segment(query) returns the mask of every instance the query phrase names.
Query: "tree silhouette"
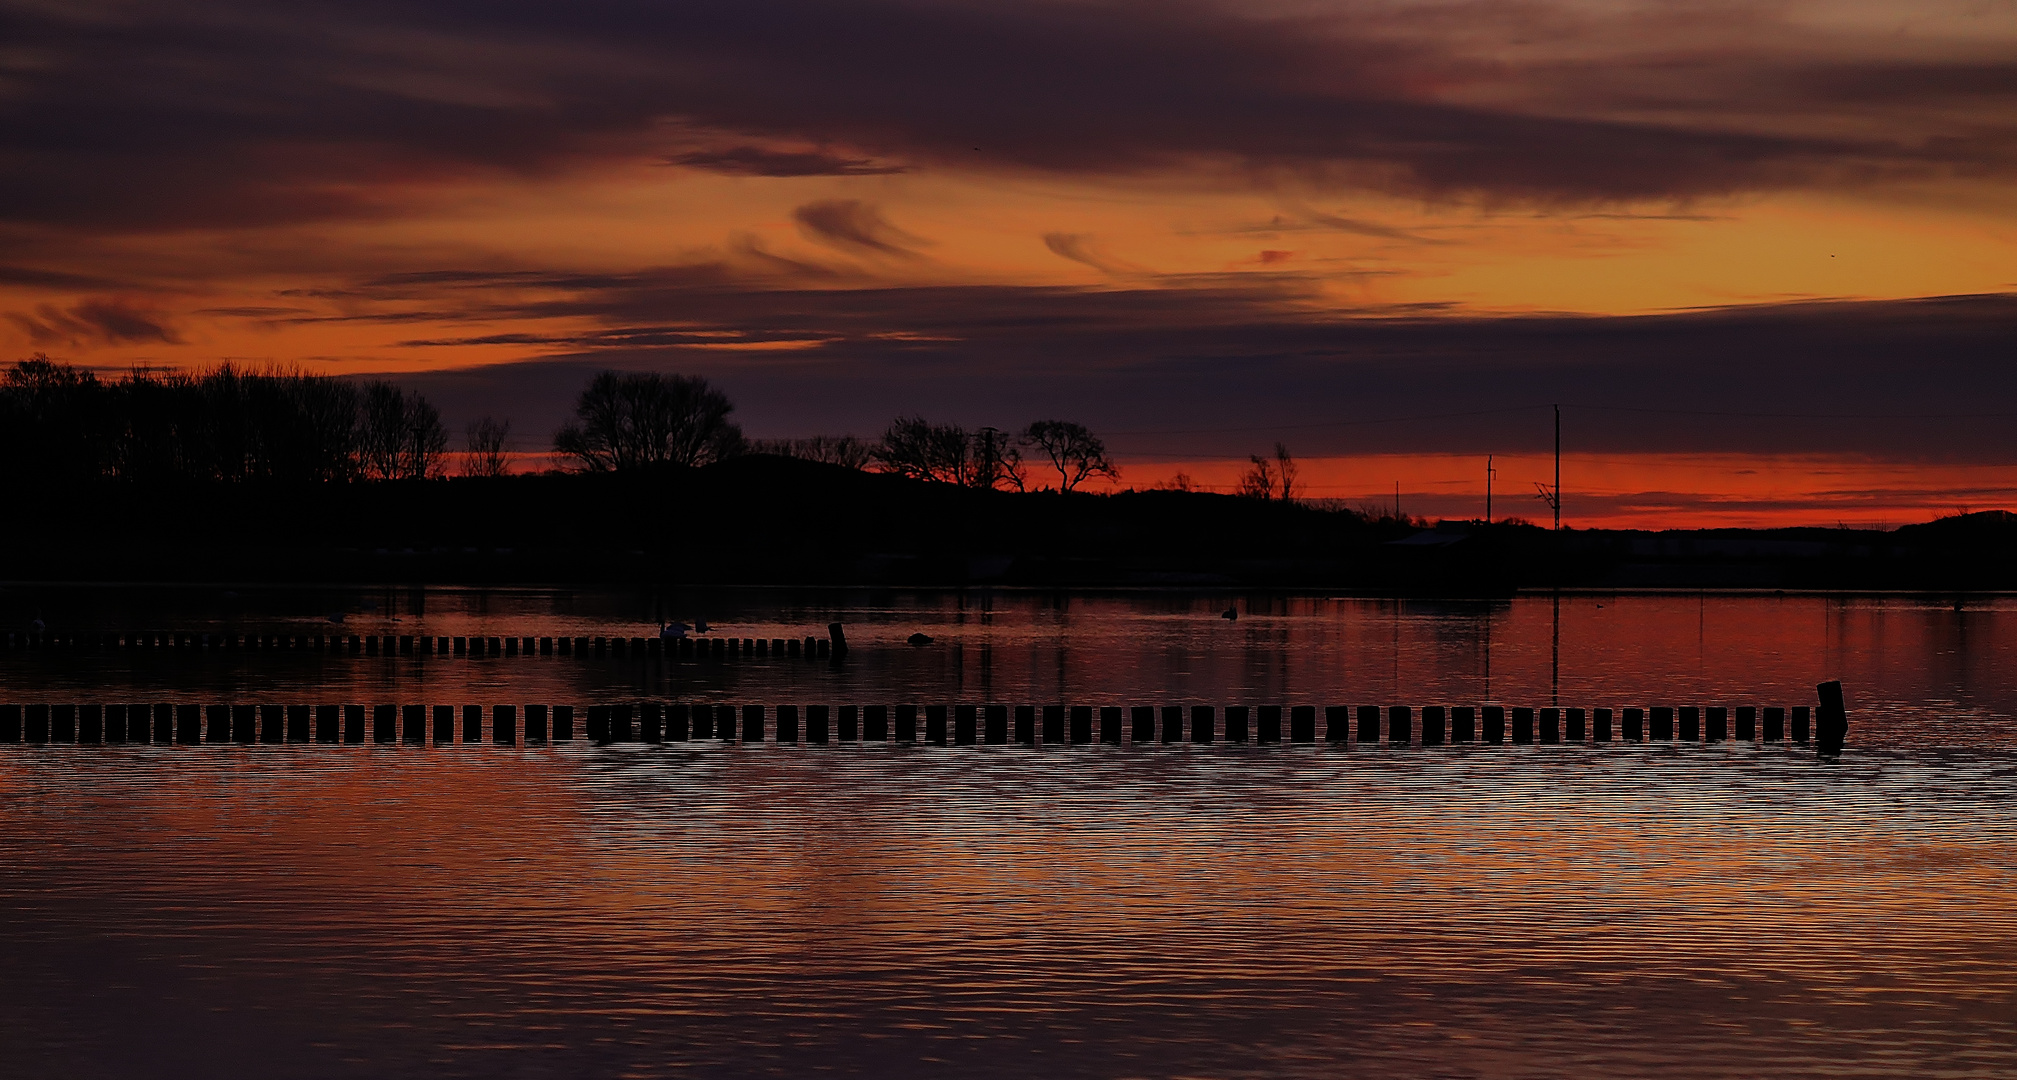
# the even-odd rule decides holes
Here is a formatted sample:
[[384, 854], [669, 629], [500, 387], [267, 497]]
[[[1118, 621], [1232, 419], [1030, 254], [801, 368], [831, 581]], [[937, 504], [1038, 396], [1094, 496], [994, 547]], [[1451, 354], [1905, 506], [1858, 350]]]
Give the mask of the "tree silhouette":
[[915, 479], [958, 484], [966, 482], [971, 438], [959, 424], [934, 424], [914, 414], [896, 418], [884, 432], [881, 442], [874, 451], [874, 458], [884, 471]]
[[698, 466], [718, 461], [742, 452], [744, 441], [740, 428], [727, 419], [734, 408], [728, 398], [699, 377], [602, 371], [583, 390], [576, 404], [576, 420], [562, 427], [554, 437], [554, 451], [587, 472], [620, 472], [660, 466]]
[[1005, 487], [1022, 490], [1027, 477], [1019, 449], [1007, 434], [990, 426], [971, 433], [956, 423], [934, 424], [917, 415], [895, 418], [874, 451], [874, 458], [884, 471], [912, 478], [985, 489]]
[[361, 469], [368, 478], [385, 480], [424, 479], [441, 474], [448, 439], [438, 411], [418, 393], [408, 393], [389, 383], [376, 380], [363, 388], [358, 440]]
[[506, 475], [508, 471], [507, 453], [510, 431], [509, 419], [500, 421], [486, 415], [467, 424], [465, 431], [465, 450], [461, 469], [465, 476], [494, 477]]
[[1082, 425], [1068, 421], [1047, 420], [1031, 423], [1023, 435], [1029, 443], [1042, 450], [1060, 475], [1060, 490], [1068, 492], [1090, 477], [1099, 476], [1118, 481], [1119, 471], [1108, 457], [1103, 441]]

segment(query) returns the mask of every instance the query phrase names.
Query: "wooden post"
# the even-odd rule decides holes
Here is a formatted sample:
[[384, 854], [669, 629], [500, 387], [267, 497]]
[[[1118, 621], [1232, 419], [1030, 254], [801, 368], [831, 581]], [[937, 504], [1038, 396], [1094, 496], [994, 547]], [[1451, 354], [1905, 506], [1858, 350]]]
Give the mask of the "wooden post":
[[463, 720], [461, 738], [463, 744], [472, 746], [480, 744], [483, 740], [483, 722], [482, 709], [480, 705], [467, 704], [463, 706], [462, 715]]
[[173, 705], [166, 703], [155, 703], [151, 705], [152, 717], [152, 742], [160, 744], [171, 744], [174, 740]]
[[1093, 711], [1091, 706], [1071, 706], [1070, 713], [1069, 738], [1072, 744], [1083, 745], [1092, 743]]
[[1224, 710], [1224, 739], [1228, 742], [1246, 743], [1250, 740], [1249, 722], [1250, 718], [1250, 706], [1229, 705]]
[[1785, 738], [1785, 728], [1786, 712], [1783, 707], [1765, 707], [1763, 714], [1763, 725], [1762, 742], [1780, 742]]
[[341, 741], [339, 707], [332, 704], [315, 706], [315, 741], [320, 744], [334, 744]]
[[574, 733], [573, 705], [557, 705], [552, 707], [554, 738], [555, 742], [573, 741]]
[[947, 708], [943, 705], [936, 704], [925, 706], [925, 734], [926, 742], [934, 746], [943, 746], [947, 744]]
[[128, 706], [124, 704], [114, 703], [104, 706], [105, 714], [104, 722], [106, 742], [114, 744], [122, 744], [127, 742], [128, 723], [127, 718]]
[[1680, 741], [1693, 742], [1700, 741], [1701, 736], [1700, 719], [1700, 709], [1695, 706], [1684, 706], [1677, 709], [1678, 731]]
[[1792, 711], [1792, 737], [1793, 741], [1804, 743], [1809, 741], [1810, 706], [1795, 706]]
[[[230, 741], [230, 725], [229, 706], [222, 704], [205, 705], [205, 741], [212, 743], [224, 743]], [[52, 722], [52, 735], [54, 726]]]
[[986, 704], [984, 711], [983, 738], [984, 743], [990, 745], [1005, 745], [1009, 740], [1008, 717], [1008, 707], [1004, 704]]
[[347, 744], [362, 744], [365, 740], [365, 727], [366, 713], [363, 704], [347, 703], [342, 706], [343, 730], [343, 741]]
[[868, 705], [863, 707], [863, 741], [870, 743], [885, 743], [889, 740], [888, 707], [884, 705]]
[[628, 702], [620, 702], [610, 706], [610, 740], [616, 742], [634, 742], [636, 737], [632, 724], [633, 718], [633, 706]]
[[257, 739], [256, 722], [254, 705], [231, 705], [230, 710], [231, 737], [233, 741], [242, 744], [251, 744]]
[[80, 706], [77, 724], [77, 743], [82, 744], [95, 745], [104, 743], [104, 727], [103, 706], [96, 704], [85, 704]]
[[1643, 709], [1635, 707], [1628, 707], [1623, 710], [1622, 719], [1624, 740], [1630, 742], [1643, 742], [1645, 738], [1644, 727], [1644, 714]]
[[1662, 742], [1673, 741], [1674, 735], [1674, 708], [1661, 706], [1651, 708], [1650, 740]]
[[1014, 711], [1014, 720], [1015, 726], [1014, 739], [1019, 744], [1033, 747], [1036, 743], [1036, 711], [1033, 705], [1016, 705]]
[[960, 703], [955, 708], [953, 741], [954, 745], [975, 745], [978, 741], [978, 707], [969, 703]]
[[464, 636], [457, 636], [453, 638], [453, 655], [458, 656], [465, 656], [468, 652], [468, 638]]
[[1165, 706], [1162, 710], [1162, 722], [1161, 741], [1166, 744], [1182, 742], [1184, 716], [1182, 706]]
[[1564, 741], [1573, 744], [1582, 745], [1586, 740], [1586, 714], [1583, 708], [1568, 708], [1565, 713], [1565, 726]]
[[1704, 739], [1709, 742], [1719, 742], [1727, 740], [1727, 708], [1720, 706], [1710, 706], [1705, 709], [1705, 724]]
[[1454, 743], [1466, 744], [1474, 742], [1476, 738], [1475, 726], [1476, 722], [1475, 708], [1470, 706], [1459, 706], [1452, 709], [1451, 740]]
[[1538, 716], [1539, 726], [1539, 741], [1543, 744], [1560, 744], [1560, 712], [1558, 708], [1549, 707], [1541, 709]]
[[1444, 706], [1425, 706], [1422, 711], [1422, 725], [1421, 740], [1423, 746], [1439, 746], [1445, 743], [1446, 711]]
[[1099, 708], [1100, 728], [1100, 741], [1104, 744], [1119, 746], [1122, 741], [1122, 709], [1117, 706], [1103, 706]]
[[512, 657], [518, 655], [518, 638], [514, 637], [508, 637], [503, 639], [504, 650], [503, 655], [507, 657]]
[[917, 728], [918, 706], [914, 704], [900, 704], [895, 708], [894, 729], [894, 741], [903, 744], [914, 744], [917, 739]]
[[843, 705], [836, 708], [840, 742], [847, 744], [860, 742], [859, 707], [855, 705]]
[[1258, 707], [1256, 715], [1256, 741], [1260, 743], [1278, 743], [1282, 741], [1282, 708], [1278, 705], [1264, 705]]
[[408, 745], [425, 745], [427, 736], [426, 709], [422, 704], [406, 704], [401, 707], [401, 740]]
[[833, 622], [828, 625], [828, 631], [831, 648], [831, 657], [835, 660], [843, 659], [847, 652], [847, 644], [842, 624], [838, 622]]
[[1755, 706], [1740, 706], [1735, 709], [1735, 740], [1745, 742], [1752, 742], [1756, 740], [1756, 718], [1757, 712]]
[[1609, 742], [1613, 740], [1613, 710], [1609, 708], [1597, 708], [1592, 711], [1593, 740], [1597, 742]]
[[830, 741], [829, 707], [825, 705], [810, 705], [806, 710], [807, 741], [812, 744], [825, 745]]
[[17, 704], [0, 704], [0, 744], [20, 744], [23, 740], [23, 730], [22, 707]]
[[[799, 720], [798, 707], [794, 705], [779, 705], [774, 708], [776, 719], [776, 741], [780, 744], [795, 744], [799, 742]], [[940, 715], [939, 744], [943, 745], [943, 707], [939, 705]]]
[[1815, 729], [1817, 754], [1827, 757], [1837, 757], [1845, 748], [1847, 727], [1846, 706], [1841, 684], [1838, 680], [1817, 684], [1817, 693], [1820, 703], [1816, 717]]
[[762, 746], [766, 741], [765, 716], [763, 705], [746, 705], [741, 708], [740, 742], [749, 745]]
[[1482, 742], [1491, 745], [1503, 744], [1505, 740], [1505, 711], [1503, 706], [1493, 705], [1482, 706], [1481, 717]]
[[1065, 707], [1060, 704], [1047, 704], [1042, 707], [1042, 742], [1047, 745], [1065, 742]]
[[538, 647], [540, 656], [553, 656], [555, 653], [555, 639], [550, 636], [543, 636], [539, 638], [539, 643]]
[[1156, 709], [1152, 706], [1132, 706], [1131, 711], [1132, 730], [1130, 736], [1132, 744], [1137, 745], [1154, 742], [1156, 737]]
[[1380, 738], [1380, 711], [1377, 706], [1363, 705], [1356, 708], [1357, 729], [1355, 734], [1356, 742], [1362, 745], [1378, 745]]
[[1413, 744], [1413, 718], [1411, 706], [1390, 706], [1388, 710], [1388, 744], [1390, 748], [1409, 749]]
[[455, 741], [454, 708], [445, 704], [432, 707], [433, 727], [432, 741], [435, 746], [451, 746]]
[[285, 742], [285, 715], [282, 705], [273, 704], [260, 706], [261, 727], [260, 742], [270, 744], [280, 744]]
[[1196, 705], [1191, 708], [1191, 742], [1196, 743], [1211, 743], [1214, 739], [1216, 720], [1216, 709], [1211, 705]]
[[1512, 711], [1511, 727], [1512, 733], [1511, 740], [1514, 745], [1531, 745], [1534, 741], [1534, 710], [1529, 707], [1514, 707]]
[[1297, 743], [1314, 743], [1316, 739], [1316, 707], [1308, 705], [1291, 706], [1289, 711], [1290, 721], [1290, 741]]
[[801, 642], [795, 638], [789, 639], [785, 642], [787, 658], [797, 658], [801, 656]]
[[[691, 738], [692, 726], [692, 707], [686, 703], [672, 703], [667, 706], [667, 715], [665, 739], [671, 742], [685, 742]], [[532, 706], [528, 706], [528, 741], [531, 741], [530, 727]]]
[[391, 743], [397, 741], [397, 706], [386, 704], [372, 706], [373, 720], [373, 741], [377, 743]]
[[585, 718], [585, 734], [588, 741], [597, 746], [606, 745], [609, 741], [609, 707], [605, 705], [595, 704], [586, 707]]
[[658, 744], [664, 742], [663, 719], [663, 704], [655, 700], [646, 700], [639, 703], [639, 724], [641, 741], [650, 744]]
[[550, 744], [548, 706], [541, 704], [527, 704], [525, 708], [526, 719], [525, 726], [526, 740], [528, 744]]
[[575, 644], [577, 639], [573, 637], [557, 637], [555, 641], [555, 651], [557, 656], [576, 656]]
[[[702, 702], [691, 705], [691, 721], [692, 739], [711, 739], [717, 737], [716, 724], [716, 710], [714, 704], [707, 702]], [[720, 733], [721, 738], [732, 738], [732, 731], [725, 730]]]

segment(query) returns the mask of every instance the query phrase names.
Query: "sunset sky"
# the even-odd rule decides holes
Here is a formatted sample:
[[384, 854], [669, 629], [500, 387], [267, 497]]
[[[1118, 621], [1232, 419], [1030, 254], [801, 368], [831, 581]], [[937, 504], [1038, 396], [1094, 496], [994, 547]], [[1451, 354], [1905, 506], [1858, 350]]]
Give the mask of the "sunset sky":
[[1245, 456], [1284, 443], [1301, 459], [1309, 496], [1392, 503], [1413, 514], [1482, 514], [1487, 453], [1497, 455], [1496, 510], [1540, 519], [1557, 403], [1563, 405], [1565, 523], [1583, 525], [1903, 523], [2017, 500], [2017, 0], [1371, 2], [1250, 0], [461, 3], [0, 0], [0, 358], [40, 353], [109, 371], [231, 363], [398, 377], [440, 404], [453, 427], [484, 411], [511, 418], [525, 453], [542, 451], [588, 373], [605, 366], [702, 374], [726, 388], [749, 435], [876, 434], [899, 412], [1005, 428], [1056, 415], [1104, 432], [1134, 487], [1185, 474], [1230, 486]]

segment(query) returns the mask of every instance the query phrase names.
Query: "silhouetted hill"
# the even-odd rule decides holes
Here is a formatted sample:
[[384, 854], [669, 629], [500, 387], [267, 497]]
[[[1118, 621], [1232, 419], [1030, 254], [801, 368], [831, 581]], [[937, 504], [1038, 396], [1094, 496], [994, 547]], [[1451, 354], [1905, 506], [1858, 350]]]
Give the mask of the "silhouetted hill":
[[15, 579], [689, 583], [1129, 586], [1166, 584], [1316, 587], [1382, 592], [1485, 595], [1536, 586], [1971, 589], [2017, 587], [2017, 514], [1976, 514], [1885, 532], [1833, 529], [1548, 532], [1530, 525], [1446, 523], [1434, 530], [1339, 510], [1197, 492], [1145, 491], [1107, 495], [979, 491], [781, 457], [750, 455], [707, 467], [633, 475], [558, 475], [344, 484], [13, 484], [6, 497], [14, 515], [0, 548]]

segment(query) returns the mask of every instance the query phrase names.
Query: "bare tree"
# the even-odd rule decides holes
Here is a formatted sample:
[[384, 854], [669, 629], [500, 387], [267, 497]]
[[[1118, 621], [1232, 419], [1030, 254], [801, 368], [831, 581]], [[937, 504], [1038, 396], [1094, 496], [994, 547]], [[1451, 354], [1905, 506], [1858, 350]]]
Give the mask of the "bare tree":
[[1278, 498], [1282, 501], [1292, 501], [1299, 469], [1284, 443], [1277, 442], [1275, 449], [1276, 472], [1276, 482], [1278, 489]]
[[777, 455], [827, 463], [858, 470], [864, 469], [874, 460], [875, 446], [853, 435], [837, 436], [820, 435], [806, 438], [752, 441], [748, 445], [750, 452]]
[[896, 418], [886, 430], [880, 444], [874, 449], [874, 458], [884, 471], [915, 479], [952, 483], [964, 483], [969, 466], [970, 436], [959, 424], [933, 424], [916, 415]]
[[1274, 462], [1270, 459], [1259, 455], [1250, 455], [1251, 466], [1239, 481], [1236, 493], [1241, 496], [1267, 500], [1275, 497], [1277, 479]]
[[467, 424], [465, 431], [465, 448], [462, 465], [462, 475], [476, 477], [494, 477], [506, 475], [509, 470], [508, 452], [510, 431], [509, 419], [500, 421], [486, 415]]
[[439, 474], [448, 439], [437, 410], [417, 392], [410, 393], [384, 381], [374, 381], [363, 387], [358, 453], [364, 476], [377, 479], [421, 479]]
[[735, 455], [744, 447], [742, 432], [728, 419], [733, 403], [700, 377], [605, 371], [596, 376], [578, 398], [575, 421], [563, 426], [554, 437], [554, 452], [588, 472], [628, 471], [664, 465], [687, 466], [703, 465]]
[[971, 433], [956, 423], [934, 424], [914, 415], [895, 419], [885, 432], [881, 444], [874, 449], [874, 458], [884, 471], [913, 478], [986, 489], [1005, 488], [1024, 490], [1027, 472], [1014, 439], [998, 429], [987, 427]]
[[1007, 488], [1022, 492], [1026, 487], [1026, 471], [1017, 441], [995, 427], [985, 427], [973, 434], [969, 468], [963, 482], [970, 487], [986, 489]]
[[1119, 478], [1119, 469], [1109, 460], [1103, 441], [1081, 424], [1057, 420], [1047, 420], [1031, 423], [1024, 433], [1025, 440], [1043, 451], [1060, 475], [1060, 490], [1070, 492], [1079, 484], [1095, 475], [1114, 480]]

